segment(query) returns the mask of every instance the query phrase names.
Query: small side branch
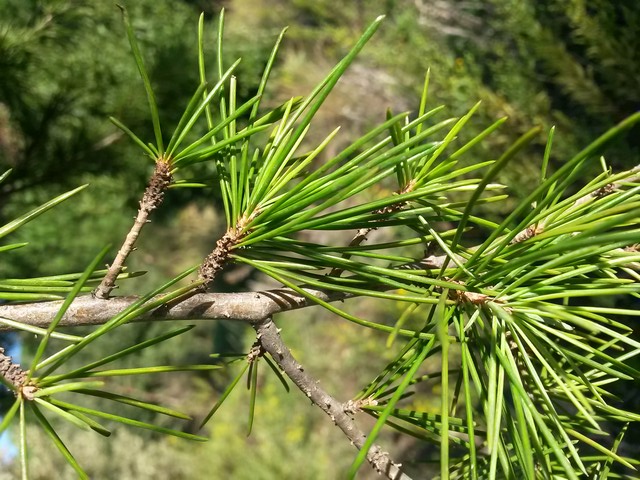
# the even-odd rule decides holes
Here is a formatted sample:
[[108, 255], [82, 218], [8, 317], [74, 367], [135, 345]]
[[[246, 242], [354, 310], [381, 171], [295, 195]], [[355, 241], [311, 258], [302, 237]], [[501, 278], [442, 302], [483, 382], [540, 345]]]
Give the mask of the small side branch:
[[242, 217], [233, 228], [229, 228], [225, 234], [217, 241], [215, 249], [204, 259], [198, 273], [199, 280], [203, 281], [203, 290], [212, 284], [218, 273], [222, 271], [230, 259], [231, 251], [237, 244], [248, 233], [243, 229], [248, 221], [247, 217]]
[[[356, 247], [366, 241], [369, 234], [378, 227], [369, 227], [367, 228], [359, 229], [348, 245], [350, 247]], [[382, 208], [375, 211], [376, 214], [391, 214], [400, 211], [406, 207], [407, 202], [403, 201]], [[404, 188], [399, 191], [399, 194], [410, 193], [415, 187], [415, 183], [411, 180]], [[342, 274], [344, 270], [336, 267], [332, 269], [329, 275], [338, 277]], [[350, 254], [345, 253], [342, 257], [346, 259], [350, 258]]]
[[[254, 324], [257, 334], [258, 341], [262, 347], [266, 351], [293, 382], [314, 404], [324, 411], [343, 432], [356, 448], [361, 449], [365, 443], [366, 435], [358, 427], [349, 412], [349, 408], [337, 400], [321, 388], [316, 380], [309, 375], [295, 359], [281, 337], [278, 329], [270, 317], [261, 322]], [[380, 446], [373, 445], [367, 454], [367, 458], [369, 462], [377, 472], [393, 480], [411, 480], [408, 476], [401, 471], [400, 465], [392, 461], [388, 453], [384, 452]]]
[[[615, 182], [610, 183], [598, 189], [588, 193], [577, 199], [569, 209], [575, 209], [586, 203], [590, 202], [596, 199], [602, 198], [611, 194], [622, 188], [623, 185], [640, 180], [640, 165], [637, 165], [626, 172], [629, 176]], [[547, 225], [548, 217], [545, 217], [533, 225], [527, 227], [521, 231], [511, 240], [510, 244], [515, 244], [523, 242], [531, 238], [544, 232]]]
[[172, 180], [171, 173], [171, 167], [169, 163], [161, 159], [156, 162], [156, 166], [141, 200], [137, 215], [133, 225], [126, 237], [112, 264], [109, 266], [108, 271], [100, 284], [93, 293], [98, 299], [107, 299], [114, 288], [116, 279], [121, 272], [128, 256], [131, 252], [143, 227], [148, 221], [149, 216], [163, 201], [164, 195]]

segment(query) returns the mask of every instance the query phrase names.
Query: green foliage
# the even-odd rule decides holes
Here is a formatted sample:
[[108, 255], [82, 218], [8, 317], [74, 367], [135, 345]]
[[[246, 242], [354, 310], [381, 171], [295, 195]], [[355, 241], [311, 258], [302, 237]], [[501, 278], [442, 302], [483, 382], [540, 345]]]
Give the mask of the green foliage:
[[[210, 281], [230, 263], [247, 265], [358, 326], [384, 333], [373, 348], [380, 371], [353, 399], [354, 409], [374, 416], [375, 423], [346, 475], [353, 479], [379, 435], [389, 427], [439, 449], [440, 478], [606, 478], [611, 469], [627, 473], [640, 463], [617, 452], [628, 425], [640, 419], [611, 392], [612, 384], [637, 381], [640, 373], [630, 360], [640, 354], [640, 345], [623, 319], [639, 315], [636, 310], [615, 305], [618, 298], [637, 299], [640, 293], [638, 244], [640, 201], [638, 167], [615, 174], [601, 155], [610, 142], [636, 126], [640, 114], [631, 115], [554, 169], [551, 148], [555, 130], [539, 141], [539, 128], [517, 125], [518, 135], [496, 160], [474, 161], [470, 153], [484, 152], [505, 119], [479, 129], [475, 123], [480, 104], [441, 120], [442, 107], [432, 107], [430, 76], [424, 82], [416, 114], [388, 112], [386, 120], [320, 161], [338, 133], [336, 129], [315, 144], [308, 139], [319, 110], [384, 19], [378, 16], [331, 71], [304, 97], [295, 96], [276, 107], [262, 104], [283, 36], [278, 37], [253, 96], [242, 100], [233, 72], [238, 62], [226, 69], [223, 51], [224, 18], [221, 14], [217, 31], [215, 81], [207, 81], [203, 18], [198, 26], [197, 85], [168, 138], [154, 81], [130, 20], [125, 16], [128, 37], [151, 111], [148, 131], [139, 136], [119, 121], [114, 121], [148, 157], [169, 164], [174, 174], [190, 166], [198, 173], [215, 170], [227, 227], [193, 283], [176, 286], [197, 269], [191, 268], [143, 296], [108, 322], [78, 337], [54, 331], [69, 305], [99, 274], [97, 268], [109, 249], [104, 248], [81, 274], [0, 280], [0, 298], [7, 300], [42, 300], [68, 294], [48, 330], [29, 329], [42, 336], [24, 383], [15, 388], [17, 398], [3, 419], [0, 433], [17, 418], [20, 426], [21, 466], [26, 476], [27, 417], [34, 418], [79, 477], [88, 477], [48, 417], [107, 436], [111, 433], [97, 418], [192, 440], [205, 440], [202, 436], [77, 402], [88, 397], [185, 421], [191, 418], [175, 410], [104, 389], [107, 377], [185, 371], [216, 370], [220, 365], [165, 365], [101, 369], [108, 363], [140, 354], [190, 330], [184, 327], [147, 338], [77, 366], [71, 366], [98, 341], [118, 335], [123, 326], [150, 311], [179, 300]], [[260, 416], [261, 386], [266, 372], [287, 391], [289, 387], [274, 358], [260, 349], [259, 341], [247, 354], [232, 355], [230, 364], [247, 359], [218, 398], [202, 425], [222, 409], [246, 375], [248, 394], [248, 433], [256, 430]], [[499, 181], [504, 170], [535, 141], [545, 145], [537, 184], [509, 202]], [[398, 305], [404, 311], [396, 322], [371, 318], [316, 297], [309, 287]], [[517, 9], [504, 28], [518, 40], [512, 47], [525, 58], [530, 46], [523, 41], [525, 33], [545, 38], [530, 4], [489, 2], [503, 17], [509, 5]], [[348, 9], [340, 19], [327, 2], [298, 2], [303, 12], [319, 14], [323, 23], [363, 21]], [[12, 233], [30, 220], [74, 194], [74, 189], [1, 226], [0, 237]], [[408, 13], [391, 16], [408, 45], [422, 45]], [[440, 388], [439, 404], [435, 410], [420, 403], [421, 389], [431, 382]], [[592, 41], [584, 31], [589, 22], [577, 1], [569, 11], [584, 42]], [[532, 83], [494, 79], [526, 99], [533, 93]], [[510, 213], [497, 221], [485, 218], [482, 209], [505, 202]], [[506, 41], [500, 47], [496, 70], [511, 68]], [[372, 231], [393, 232], [387, 241], [367, 244], [363, 242]], [[332, 234], [357, 231], [350, 243]], [[579, 182], [600, 166], [601, 172], [583, 185]], [[1, 254], [25, 245], [16, 242], [2, 247]], [[66, 344], [49, 354], [55, 340]], [[417, 255], [415, 247], [424, 247], [428, 253]]]

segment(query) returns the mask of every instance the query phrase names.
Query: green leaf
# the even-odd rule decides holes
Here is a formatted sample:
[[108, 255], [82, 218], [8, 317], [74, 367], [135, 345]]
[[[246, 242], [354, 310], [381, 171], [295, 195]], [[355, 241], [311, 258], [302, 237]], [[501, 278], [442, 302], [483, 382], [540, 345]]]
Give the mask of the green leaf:
[[474, 400], [470, 379], [472, 366], [475, 361], [465, 331], [464, 319], [462, 315], [458, 315], [457, 322], [454, 322], [458, 335], [461, 346], [461, 366], [463, 377], [463, 382], [464, 400], [469, 443], [469, 454], [472, 480], [477, 480], [478, 476], [478, 471], [475, 430], [475, 421], [474, 416], [475, 412], [474, 405]]
[[216, 403], [208, 413], [203, 420], [199, 428], [201, 429], [205, 426], [215, 413], [219, 409], [230, 394], [244, 375], [250, 365], [249, 362], [246, 362], [241, 370], [231, 383], [220, 396]]
[[79, 418], [69, 413], [65, 410], [59, 407], [54, 405], [47, 401], [41, 398], [36, 397], [34, 400], [36, 404], [50, 411], [61, 417], [70, 423], [82, 430], [89, 431], [89, 426]]
[[247, 429], [247, 438], [251, 435], [252, 428], [255, 415], [255, 409], [257, 394], [258, 370], [258, 359], [250, 363], [248, 378], [249, 380], [250, 401], [249, 408], [249, 413]]
[[150, 145], [145, 144], [139, 137], [124, 124], [114, 117], [110, 116], [109, 120], [131, 138], [137, 145], [141, 147], [144, 152], [152, 159], [158, 159], [159, 157], [158, 152]]
[[[306, 290], [287, 280], [283, 275], [284, 272], [269, 268], [259, 263], [244, 259], [243, 262], [254, 266], [276, 280], [312, 301], [322, 306], [328, 310], [356, 324], [379, 330], [383, 332], [390, 333], [394, 331], [394, 327], [373, 322], [368, 321], [349, 314], [329, 303], [322, 300]], [[428, 339], [433, 338], [432, 334], [423, 333], [404, 329], [399, 329], [398, 335]], [[406, 301], [413, 301], [415, 298], [410, 298]]]
[[291, 128], [305, 110], [307, 111], [298, 124], [283, 151], [289, 151], [291, 146], [295, 144], [302, 133], [310, 123], [314, 116], [342, 75], [358, 54], [376, 31], [384, 19], [384, 16], [378, 16], [374, 21], [366, 30], [352, 49], [332, 70], [324, 80], [311, 92], [293, 117], [288, 122], [287, 129]]
[[[202, 80], [200, 84], [192, 96], [177, 125], [167, 147], [167, 154], [168, 158], [173, 158], [174, 151], [179, 145], [179, 141], [182, 140], [191, 127], [187, 128], [187, 125], [191, 119], [196, 119], [200, 116], [194, 116], [194, 113], [198, 107], [198, 102], [203, 100], [200, 98], [205, 94], [205, 101], [207, 97], [205, 92], [206, 88], [206, 81]], [[203, 107], [208, 107], [208, 104]]]
[[[169, 158], [179, 158], [173, 156], [174, 151], [177, 149], [198, 119], [206, 108], [221, 91], [224, 83], [231, 75], [233, 71], [241, 61], [237, 60], [227, 71], [207, 94], [200, 104], [192, 112], [188, 109], [193, 106], [189, 105], [174, 134], [175, 138], [172, 146], [172, 150], [168, 151]], [[228, 124], [232, 121], [225, 117], [222, 122], [223, 126]], [[211, 138], [213, 135], [210, 131], [205, 138]], [[249, 102], [251, 106], [257, 99], [257, 98]], [[194, 102], [198, 99], [195, 95], [192, 100]], [[196, 92], [199, 97], [200, 92]], [[186, 118], [189, 113], [190, 117]]]
[[82, 378], [99, 377], [123, 376], [136, 375], [141, 375], [159, 373], [165, 373], [181, 371], [207, 371], [223, 368], [217, 365], [182, 365], [178, 366], [172, 365], [166, 366], [154, 366], [133, 368], [129, 368], [83, 372], [77, 375]]
[[[304, 98], [299, 96], [298, 97], [294, 97], [274, 108], [255, 120], [248, 124], [256, 127], [259, 126], [270, 125], [284, 118], [284, 115], [291, 110], [297, 110], [300, 106]], [[257, 107], [255, 106], [259, 104], [259, 100], [258, 103], [253, 105], [252, 113]], [[261, 97], [256, 97], [260, 100], [261, 100]]]
[[[422, 116], [425, 113], [428, 96], [428, 91], [430, 76], [430, 68], [428, 68], [424, 80], [422, 93], [420, 99], [419, 109], [418, 112], [418, 116]], [[422, 129], [422, 124], [419, 124], [416, 128], [416, 134], [420, 134]]]
[[47, 377], [46, 381], [41, 383], [42, 386], [50, 383], [57, 382], [64, 379], [78, 377], [83, 373], [126, 356], [138, 353], [145, 349], [191, 330], [195, 326], [191, 325], [174, 330], [153, 338], [144, 341], [127, 348], [121, 350], [115, 353], [64, 374]]
[[430, 171], [436, 160], [454, 139], [462, 128], [473, 115], [480, 105], [480, 101], [472, 107], [470, 111], [457, 121], [456, 123], [445, 137], [442, 143], [421, 167], [414, 177], [416, 184], [420, 185], [423, 182], [428, 178]]
[[19, 402], [20, 412], [19, 420], [20, 434], [20, 452], [21, 474], [23, 480], [27, 480], [28, 478], [27, 446], [27, 437], [26, 424], [25, 413], [26, 405], [24, 401]]
[[[42, 328], [24, 324], [8, 319], [0, 317], [0, 324], [6, 325], [12, 329], [25, 331], [26, 332], [32, 333], [35, 335], [47, 335], [47, 330]], [[56, 332], [52, 332], [50, 336], [54, 338], [70, 342], [76, 343], [82, 340], [83, 337]]]
[[75, 411], [71, 411], [70, 414], [76, 417], [86, 424], [91, 429], [97, 433], [104, 437], [110, 437], [112, 432], [106, 428], [98, 422], [87, 416], [79, 412]]
[[[507, 226], [511, 226], [516, 219], [521, 218], [524, 212], [530, 208], [531, 204], [552, 186], [563, 192], [574, 180], [588, 160], [601, 151], [608, 143], [640, 121], [640, 112], [627, 118], [606, 132], [567, 162], [552, 175], [543, 182], [531, 193], [504, 219], [499, 228], [495, 229], [486, 240], [474, 253], [467, 263], [467, 267], [479, 260], [478, 270], [482, 270], [492, 261], [497, 254], [503, 251], [506, 246], [518, 233], [531, 224], [532, 219], [551, 202], [551, 198], [547, 197], [542, 201], [538, 202], [535, 209], [525, 216], [511, 232], [506, 234], [495, 246], [494, 241], [505, 232]], [[495, 247], [486, 255], [485, 251], [491, 246]]]
[[37, 419], [54, 444], [62, 454], [65, 459], [73, 468], [81, 479], [89, 479], [88, 476], [80, 466], [71, 453], [62, 441], [48, 421], [35, 405], [32, 402], [30, 405]]
[[[223, 7], [220, 12], [218, 20], [217, 41], [216, 45], [217, 49], [216, 53], [218, 78], [221, 79], [223, 75], [223, 37], [224, 27], [225, 11]], [[221, 93], [219, 100], [219, 112], [221, 120], [225, 120], [227, 115], [224, 95]], [[226, 128], [223, 132], [223, 137], [228, 140], [228, 132]]]
[[[352, 480], [367, 456], [368, 452], [395, 406], [424, 360], [435, 344], [436, 337], [434, 336], [431, 340], [418, 342], [419, 348], [416, 349], [417, 355], [412, 359], [410, 368], [394, 394], [388, 402], [383, 412], [381, 412], [377, 421], [349, 470], [348, 477]], [[442, 295], [439, 303], [435, 310], [435, 315], [438, 319], [445, 316], [444, 312], [446, 296]]]
[[[620, 431], [616, 437], [611, 449], [611, 453], [616, 453], [619, 447], [622, 442], [623, 438], [627, 431], [629, 424], [630, 423], [626, 423]], [[599, 480], [606, 480], [608, 477], [613, 459], [609, 454], [607, 457]]]
[[[198, 26], [198, 67], [199, 77], [201, 85], [207, 85], [205, 65], [204, 52], [204, 13], [201, 13], [199, 17]], [[213, 117], [210, 103], [205, 108], [205, 114], [207, 125], [210, 130], [213, 126]], [[206, 98], [206, 89], [202, 94]]]
[[[229, 116], [225, 120], [218, 123], [213, 127], [204, 135], [176, 154], [173, 158], [173, 164], [179, 167], [185, 157], [192, 158], [200, 153], [204, 151], [211, 151], [214, 147], [218, 146], [217, 151], [223, 147], [234, 143], [228, 139], [226, 141], [216, 142], [214, 141], [211, 147], [205, 147], [199, 150], [197, 149], [207, 142], [214, 139], [216, 134], [220, 132], [225, 127], [243, 115], [253, 106], [259, 101], [259, 97], [253, 97], [236, 110]], [[247, 138], [247, 136], [243, 136], [235, 137], [236, 141], [240, 139]], [[262, 130], [258, 129], [256, 130], [247, 130], [254, 133]], [[263, 129], [269, 126], [264, 124]], [[246, 133], [244, 129], [242, 132]]]
[[191, 417], [178, 411], [133, 398], [105, 391], [93, 389], [91, 390], [79, 389], [75, 392], [79, 393], [89, 395], [132, 406], [157, 413], [185, 420], [191, 420]]
[[79, 391], [77, 390], [94, 389], [99, 388], [103, 386], [105, 382], [99, 381], [93, 381], [89, 382], [75, 382], [60, 384], [49, 387], [39, 389], [32, 395], [36, 398], [38, 398], [56, 394], [62, 392]]
[[567, 429], [567, 432], [572, 436], [585, 443], [591, 447], [605, 454], [605, 455], [631, 469], [636, 470], [634, 466], [625, 459], [617, 454], [613, 451], [608, 449], [603, 446], [598, 442], [588, 437], [573, 429]]
[[441, 430], [440, 453], [441, 479], [447, 479], [449, 475], [449, 388], [448, 380], [449, 378], [449, 337], [448, 333], [449, 321], [450, 316], [445, 314], [444, 309], [444, 302], [448, 295], [448, 289], [444, 289], [441, 296], [441, 301], [436, 308], [436, 316], [437, 330], [437, 338], [441, 347], [441, 373], [442, 377], [441, 386]]
[[19, 409], [20, 409], [23, 402], [22, 398], [16, 398], [9, 409], [4, 412], [2, 420], [0, 423], [0, 435], [8, 428]]
[[[556, 459], [562, 468], [563, 473], [569, 478], [573, 480], [577, 480], [578, 478], [574, 470], [561, 446], [554, 437], [547, 425], [546, 420], [538, 411], [520, 381], [516, 370], [512, 368], [511, 364], [498, 348], [495, 352], [505, 372], [509, 378], [512, 389], [526, 408], [529, 414], [527, 420], [535, 426], [542, 435], [547, 444], [551, 449]], [[569, 442], [566, 447], [573, 447]]]
[[40, 293], [32, 293], [10, 292], [0, 292], [0, 300], [13, 301], [17, 302], [30, 303], [42, 301], [51, 301], [62, 300], [65, 298], [60, 295]]
[[[280, 33], [273, 47], [262, 74], [256, 95], [260, 97], [263, 95], [269, 78], [281, 43], [288, 28], [286, 26]], [[255, 122], [259, 108], [259, 102], [254, 105], [250, 115], [249, 124], [253, 124]]]
[[56, 405], [69, 411], [76, 411], [90, 415], [114, 421], [139, 428], [148, 429], [157, 433], [170, 435], [190, 440], [201, 441], [207, 441], [206, 437], [191, 434], [158, 426], [144, 422], [97, 410], [72, 404], [55, 399], [51, 399], [51, 403]]
[[261, 358], [264, 358], [266, 362], [275, 374], [283, 386], [286, 392], [289, 393], [290, 389], [287, 381], [283, 374], [279, 368], [269, 356], [270, 355], [265, 355]]
[[456, 235], [453, 240], [450, 248], [455, 251], [455, 247], [459, 243], [471, 211], [475, 206], [478, 199], [486, 187], [505, 167], [508, 162], [512, 159], [538, 135], [541, 129], [537, 127], [530, 130], [519, 138], [498, 160], [491, 168], [477, 187], [472, 196], [469, 200], [462, 217], [458, 225], [458, 229]]
[[9, 169], [0, 174], [0, 183], [4, 182], [5, 179], [11, 174], [12, 170], [13, 169]]
[[187, 155], [177, 155], [173, 165], [180, 168], [202, 162], [214, 157], [219, 152], [223, 151], [232, 145], [247, 137], [252, 136], [270, 127], [267, 125], [263, 126], [255, 127], [244, 129], [233, 136], [217, 142], [212, 146], [194, 150]]
[[38, 371], [46, 366], [50, 367], [38, 378], [43, 379], [48, 376], [68, 360], [72, 356], [78, 353], [106, 333], [113, 329], [118, 327], [151, 310], [177, 299], [199, 287], [201, 283], [197, 281], [176, 290], [159, 298], [152, 299], [157, 295], [195, 271], [200, 266], [194, 266], [161, 286], [145, 295], [117, 315], [106, 323], [84, 337], [82, 341], [74, 345], [65, 348], [57, 352], [46, 359], [39, 364], [36, 368]]
[[24, 243], [19, 243], [6, 245], [0, 246], [0, 252], [4, 252], [9, 251], [27, 246], [29, 242], [22, 242]]
[[122, 5], [116, 5], [120, 8], [125, 26], [127, 35], [137, 67], [144, 85], [150, 110], [156, 142], [159, 157], [163, 155], [164, 149], [157, 104], [151, 83], [143, 61], [142, 55], [139, 49], [127, 11]]

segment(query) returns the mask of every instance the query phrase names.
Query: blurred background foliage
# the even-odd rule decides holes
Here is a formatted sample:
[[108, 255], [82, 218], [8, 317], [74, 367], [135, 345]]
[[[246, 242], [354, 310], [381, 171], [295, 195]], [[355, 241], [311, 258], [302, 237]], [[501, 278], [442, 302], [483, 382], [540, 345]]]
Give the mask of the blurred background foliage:
[[[265, 100], [270, 106], [309, 91], [354, 43], [366, 25], [378, 15], [387, 14], [387, 20], [322, 108], [306, 141], [318, 141], [338, 124], [343, 129], [325, 154], [330, 155], [383, 118], [388, 107], [398, 112], [416, 107], [426, 69], [431, 68], [430, 106], [445, 104], [450, 115], [462, 115], [479, 99], [484, 103], [463, 135], [470, 138], [501, 116], [509, 116], [508, 124], [475, 151], [471, 161], [495, 158], [531, 126], [557, 127], [551, 167], [557, 166], [600, 133], [640, 107], [640, 2], [627, 0], [356, 0], [338, 5], [333, 0], [137, 0], [124, 3], [129, 10], [153, 82], [164, 127], [172, 128], [197, 84], [196, 25], [198, 12], [205, 11], [210, 73], [213, 69], [216, 17], [221, 7], [227, 8], [225, 62], [243, 57], [237, 74], [241, 96], [246, 100], [255, 92], [264, 63], [281, 27], [289, 27]], [[3, 275], [16, 277], [80, 271], [105, 243], [118, 244], [128, 229], [150, 169], [134, 145], [107, 120], [112, 114], [144, 138], [152, 137], [145, 96], [129, 50], [119, 11], [111, 1], [0, 0], [0, 172], [12, 167], [13, 174], [0, 188], [0, 223], [78, 184], [91, 183], [89, 190], [14, 235], [12, 241], [29, 240], [31, 246], [4, 255]], [[212, 441], [198, 446], [119, 428], [115, 441], [106, 442], [96, 435], [77, 433], [69, 444], [95, 478], [200, 478], [213, 471], [235, 478], [296, 478], [302, 470], [307, 478], [337, 478], [350, 463], [354, 452], [333, 427], [295, 393], [286, 396], [273, 377], [263, 381], [253, 435], [245, 440], [248, 396], [227, 403], [211, 426]], [[144, 233], [129, 267], [150, 273], [123, 285], [120, 293], [140, 292], [198, 262], [211, 249], [222, 230], [215, 190], [175, 189]], [[287, 313], [280, 321], [297, 357], [340, 399], [346, 400], [394, 354], [392, 350], [380, 352], [380, 336], [337, 320], [322, 312]], [[142, 384], [119, 382], [123, 389], [193, 414], [197, 424], [232, 377], [232, 373], [197, 376], [157, 375]], [[253, 332], [242, 326], [211, 321], [151, 352], [139, 363], [202, 362], [213, 350], [247, 351]], [[517, 199], [536, 184], [545, 140], [542, 136], [499, 177]], [[607, 162], [617, 171], [637, 164], [640, 136], [637, 127], [608, 151]], [[390, 435], [382, 440], [404, 464], [416, 464], [417, 478], [424, 478], [430, 453]], [[241, 269], [229, 272], [219, 288], [229, 290], [262, 287], [263, 280]], [[49, 457], [32, 454], [33, 478], [44, 478], [65, 463], [55, 452]], [[393, 323], [398, 315], [370, 300], [356, 304], [359, 315]], [[164, 325], [123, 327], [117, 343], [139, 341], [168, 327]], [[483, 213], [496, 216], [511, 208], [507, 201]], [[211, 171], [204, 167], [193, 173], [210, 183]], [[430, 402], [427, 391], [420, 405]]]

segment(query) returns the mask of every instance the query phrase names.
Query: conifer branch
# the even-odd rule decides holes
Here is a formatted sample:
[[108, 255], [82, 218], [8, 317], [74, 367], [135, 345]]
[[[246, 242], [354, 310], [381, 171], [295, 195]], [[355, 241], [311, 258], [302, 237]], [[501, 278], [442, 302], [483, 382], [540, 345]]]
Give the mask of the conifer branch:
[[159, 207], [164, 199], [164, 195], [172, 180], [171, 173], [171, 167], [169, 163], [163, 160], [157, 160], [154, 172], [144, 193], [133, 225], [126, 237], [112, 264], [108, 267], [108, 271], [100, 284], [93, 293], [98, 299], [108, 299], [111, 292], [115, 287], [115, 282], [122, 269], [127, 258], [133, 249], [140, 233], [144, 225], [149, 221], [148, 219], [152, 211]]
[[[297, 362], [284, 342], [275, 324], [269, 316], [264, 321], [254, 324], [257, 334], [258, 342], [296, 386], [318, 407], [331, 418], [335, 425], [338, 426], [356, 448], [361, 449], [366, 441], [366, 434], [359, 429], [353, 417], [349, 402], [343, 404], [321, 388], [319, 382], [308, 374], [303, 366]], [[392, 460], [387, 452], [384, 452], [380, 446], [374, 444], [367, 454], [367, 460], [377, 472], [392, 480], [412, 480], [400, 469], [401, 465]]]

